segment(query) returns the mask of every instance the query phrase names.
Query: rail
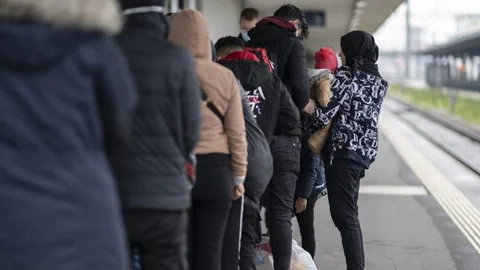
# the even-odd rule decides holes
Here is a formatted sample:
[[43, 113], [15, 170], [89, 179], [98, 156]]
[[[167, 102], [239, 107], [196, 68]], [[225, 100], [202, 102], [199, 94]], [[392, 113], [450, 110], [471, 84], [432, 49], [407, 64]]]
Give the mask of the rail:
[[480, 176], [480, 162], [478, 162], [480, 154], [471, 153], [477, 158], [472, 158], [472, 156], [462, 154], [460, 150], [456, 149], [447, 143], [441, 141], [438, 134], [431, 134], [427, 132], [419, 126], [419, 123], [415, 123], [405, 118], [400, 114], [407, 112], [413, 112], [421, 116], [427, 120], [439, 125], [449, 130], [466, 139], [472, 144], [470, 150], [476, 151], [474, 149], [478, 147], [480, 150], [480, 131], [469, 127], [464, 124], [456, 122], [456, 121], [442, 117], [431, 112], [413, 105], [399, 98], [389, 96], [389, 99], [401, 105], [405, 109], [395, 112], [402, 120], [422, 136], [468, 168], [476, 174]]

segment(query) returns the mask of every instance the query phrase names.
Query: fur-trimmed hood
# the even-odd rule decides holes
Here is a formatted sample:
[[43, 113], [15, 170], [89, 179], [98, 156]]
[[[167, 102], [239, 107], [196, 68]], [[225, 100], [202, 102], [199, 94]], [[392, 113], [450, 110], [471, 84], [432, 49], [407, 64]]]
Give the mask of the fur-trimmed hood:
[[63, 28], [70, 28], [88, 31], [94, 31], [115, 34], [121, 30], [122, 26], [122, 15], [120, 12], [118, 4], [116, 0], [0, 0], [0, 19], [15, 21], [16, 20], [26, 20], [43, 23]]
[[24, 70], [32, 70], [45, 69], [70, 55], [78, 46], [102, 37], [102, 35], [118, 33], [122, 26], [122, 15], [119, 10], [116, 0], [0, 0], [0, 66]]

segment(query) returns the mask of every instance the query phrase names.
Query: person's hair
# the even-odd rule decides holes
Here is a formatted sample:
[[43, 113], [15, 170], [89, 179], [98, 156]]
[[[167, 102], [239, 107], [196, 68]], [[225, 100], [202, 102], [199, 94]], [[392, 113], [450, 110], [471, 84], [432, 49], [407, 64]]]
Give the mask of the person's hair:
[[253, 8], [246, 8], [244, 9], [243, 9], [240, 16], [240, 20], [244, 20], [251, 21], [259, 18], [259, 11]]
[[298, 20], [299, 20], [300, 24], [300, 27], [302, 31], [302, 38], [308, 38], [310, 33], [309, 30], [309, 26], [305, 15], [302, 11], [302, 10], [295, 6], [290, 4], [289, 4], [281, 6], [276, 12], [275, 10], [274, 16], [282, 18], [289, 21]]
[[244, 46], [244, 43], [240, 38], [232, 36], [227, 36], [219, 39], [215, 44], [215, 49], [217, 53], [217, 55], [222, 55], [224, 56], [229, 54], [234, 51], [243, 50]]

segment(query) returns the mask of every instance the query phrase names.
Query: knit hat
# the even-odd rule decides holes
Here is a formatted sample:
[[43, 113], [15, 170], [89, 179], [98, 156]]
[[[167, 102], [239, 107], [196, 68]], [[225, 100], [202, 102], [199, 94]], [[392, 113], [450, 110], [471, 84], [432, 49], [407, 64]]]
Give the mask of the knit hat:
[[335, 72], [339, 66], [339, 64], [337, 56], [334, 50], [334, 49], [327, 47], [321, 47], [320, 50], [316, 52], [314, 57], [315, 63], [315, 69], [328, 69], [332, 71], [332, 73], [336, 73]]
[[120, 3], [122, 7], [123, 10], [127, 9], [143, 7], [155, 6], [159, 6], [164, 7], [165, 5], [165, 0], [120, 0]]

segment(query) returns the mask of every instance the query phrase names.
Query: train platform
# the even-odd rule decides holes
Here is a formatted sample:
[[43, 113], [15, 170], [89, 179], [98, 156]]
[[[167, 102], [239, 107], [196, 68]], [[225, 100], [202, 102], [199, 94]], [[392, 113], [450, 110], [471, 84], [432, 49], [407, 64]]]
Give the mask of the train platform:
[[[359, 204], [360, 218], [364, 235], [367, 270], [480, 270], [480, 184], [480, 177], [450, 155], [443, 151], [417, 132], [398, 115], [396, 104], [391, 100], [387, 100], [381, 117], [381, 143], [378, 159], [362, 181], [361, 194]], [[316, 223], [317, 254], [315, 259], [318, 269], [339, 270], [346, 269], [340, 236], [330, 217], [327, 198], [321, 198], [317, 203], [315, 215]], [[295, 238], [300, 240], [296, 221], [294, 220]]]

